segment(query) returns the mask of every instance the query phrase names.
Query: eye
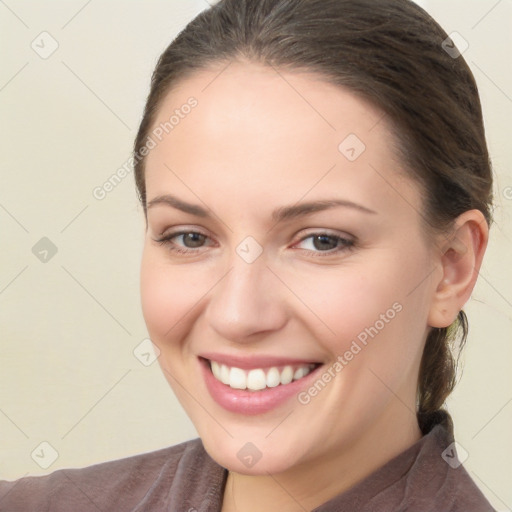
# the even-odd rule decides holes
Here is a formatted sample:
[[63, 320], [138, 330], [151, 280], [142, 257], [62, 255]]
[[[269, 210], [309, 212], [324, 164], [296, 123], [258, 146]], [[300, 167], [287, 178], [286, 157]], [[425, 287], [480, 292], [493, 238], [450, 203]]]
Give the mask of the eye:
[[[354, 248], [355, 243], [354, 240], [344, 238], [340, 236], [327, 233], [314, 233], [301, 239], [294, 247], [319, 255], [329, 255]], [[323, 254], [317, 254], [319, 253], [325, 253]]]
[[186, 232], [188, 233], [183, 233], [173, 236], [173, 238], [180, 239], [185, 247], [190, 248], [197, 248], [202, 246], [207, 238], [206, 236], [200, 233], [194, 232]]
[[[158, 244], [165, 245], [170, 250], [179, 253], [195, 253], [199, 249], [206, 246], [213, 245], [213, 244], [208, 236], [202, 233], [195, 231], [180, 231], [178, 232], [170, 233], [160, 238], [155, 240]], [[210, 243], [206, 242], [210, 241]]]

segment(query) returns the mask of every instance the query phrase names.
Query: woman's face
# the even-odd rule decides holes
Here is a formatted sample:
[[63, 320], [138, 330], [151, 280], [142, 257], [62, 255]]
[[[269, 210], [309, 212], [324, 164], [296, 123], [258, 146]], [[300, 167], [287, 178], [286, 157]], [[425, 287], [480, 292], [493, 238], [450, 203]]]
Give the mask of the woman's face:
[[250, 474], [274, 473], [351, 451], [357, 445], [391, 432], [398, 425], [414, 425], [417, 374], [427, 330], [431, 298], [435, 290], [431, 247], [421, 229], [421, 191], [405, 177], [394, 155], [392, 138], [381, 113], [352, 94], [310, 75], [280, 71], [247, 63], [234, 63], [198, 73], [182, 81], [166, 98], [153, 125], [146, 163], [147, 227], [141, 274], [142, 308], [151, 338], [160, 351], [159, 361], [164, 374], [195, 425], [208, 453], [219, 463], [235, 471]]

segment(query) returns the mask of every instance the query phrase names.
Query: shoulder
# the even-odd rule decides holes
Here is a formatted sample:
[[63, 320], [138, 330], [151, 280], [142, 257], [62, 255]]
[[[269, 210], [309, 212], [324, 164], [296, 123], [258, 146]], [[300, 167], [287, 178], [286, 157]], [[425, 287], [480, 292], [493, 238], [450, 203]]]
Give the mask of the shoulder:
[[356, 510], [360, 512], [387, 512], [391, 511], [410, 512], [495, 512], [460, 461], [453, 435], [453, 423], [447, 411], [438, 411], [420, 423], [423, 434], [422, 438], [403, 452], [385, 464], [352, 488], [318, 508], [313, 512], [328, 512], [342, 510]]
[[194, 466], [199, 463], [210, 460], [204, 449], [200, 439], [195, 439], [165, 449], [98, 464], [78, 469], [62, 469], [45, 476], [22, 478], [12, 482], [0, 481], [0, 512], [28, 511], [49, 511], [56, 512], [72, 510], [76, 512], [104, 510], [131, 510], [147, 496], [163, 480], [167, 486], [172, 485], [176, 475], [184, 464]]
[[457, 445], [454, 440], [452, 419], [448, 416], [447, 420], [435, 426], [424, 439], [423, 447], [419, 452], [409, 472], [406, 480], [409, 490], [414, 497], [410, 500], [420, 510], [431, 512], [468, 512], [494, 512], [494, 509], [474, 481], [462, 463], [462, 454], [457, 452]]

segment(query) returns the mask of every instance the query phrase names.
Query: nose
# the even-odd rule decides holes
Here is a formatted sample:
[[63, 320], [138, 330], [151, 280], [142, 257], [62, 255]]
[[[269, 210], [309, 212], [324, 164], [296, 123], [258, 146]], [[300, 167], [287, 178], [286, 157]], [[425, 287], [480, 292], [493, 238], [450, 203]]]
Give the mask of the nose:
[[237, 342], [246, 342], [254, 340], [254, 335], [280, 330], [287, 322], [287, 316], [286, 299], [283, 292], [283, 286], [267, 266], [265, 260], [261, 257], [255, 262], [248, 264], [235, 254], [230, 271], [222, 281], [213, 290], [205, 313], [210, 326], [224, 339]]

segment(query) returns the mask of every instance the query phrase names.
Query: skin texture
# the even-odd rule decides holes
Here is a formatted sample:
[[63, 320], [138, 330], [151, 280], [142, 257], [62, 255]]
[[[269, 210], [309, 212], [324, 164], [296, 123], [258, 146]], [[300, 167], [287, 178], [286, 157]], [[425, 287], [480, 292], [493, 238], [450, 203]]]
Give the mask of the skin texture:
[[[453, 232], [432, 240], [425, 235], [421, 219], [422, 190], [407, 177], [394, 154], [391, 133], [380, 111], [341, 88], [328, 84], [315, 75], [274, 69], [240, 61], [193, 73], [168, 94], [158, 114], [155, 128], [193, 95], [199, 103], [150, 151], [146, 161], [147, 200], [167, 194], [209, 210], [210, 218], [196, 216], [161, 203], [148, 208], [141, 276], [142, 308], [152, 341], [159, 347], [161, 369], [196, 427], [210, 456], [230, 471], [222, 510], [285, 510], [312, 509], [353, 485], [422, 437], [415, 416], [416, 385], [421, 355], [429, 328], [450, 325], [472, 291], [487, 241], [487, 225], [481, 213], [473, 209], [457, 219]], [[395, 303], [402, 308], [335, 377], [305, 406], [295, 398], [264, 414], [248, 416], [223, 410], [210, 396], [199, 370], [198, 355], [208, 351], [225, 354], [294, 357], [332, 365], [364, 329], [374, 325]], [[271, 211], [298, 203], [343, 198], [375, 211], [371, 214], [348, 207], [338, 207], [275, 223]], [[154, 241], [181, 229], [205, 234], [204, 244], [184, 255], [170, 248], [188, 249], [182, 236], [177, 236], [165, 245]], [[314, 247], [312, 235], [323, 233], [353, 240], [354, 247], [326, 252]], [[367, 148], [355, 161], [349, 161], [337, 147], [350, 134], [356, 134]], [[253, 263], [246, 263], [235, 250], [248, 235], [254, 238], [264, 251]], [[236, 455], [248, 441], [261, 451], [262, 458], [249, 469]]]

